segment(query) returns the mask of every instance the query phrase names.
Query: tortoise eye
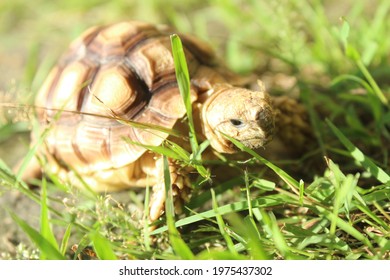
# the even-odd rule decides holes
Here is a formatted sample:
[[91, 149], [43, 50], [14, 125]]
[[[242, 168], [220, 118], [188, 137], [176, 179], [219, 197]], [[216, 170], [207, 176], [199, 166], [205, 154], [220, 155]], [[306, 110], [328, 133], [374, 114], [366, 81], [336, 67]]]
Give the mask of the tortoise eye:
[[230, 123], [237, 128], [240, 128], [244, 126], [245, 124], [242, 120], [238, 119], [230, 119]]

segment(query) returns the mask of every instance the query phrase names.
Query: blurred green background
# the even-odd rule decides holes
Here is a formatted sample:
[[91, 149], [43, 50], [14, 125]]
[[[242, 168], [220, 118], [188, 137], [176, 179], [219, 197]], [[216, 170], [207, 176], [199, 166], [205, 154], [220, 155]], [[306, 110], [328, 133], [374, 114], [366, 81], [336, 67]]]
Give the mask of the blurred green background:
[[[117, 1], [102, 1], [98, 0], [80, 1], [52, 1], [40, 0], [30, 1], [14, 0], [10, 1], [2, 0], [0, 4], [0, 33], [1, 37], [0, 52], [0, 86], [3, 91], [12, 88], [14, 80], [18, 87], [36, 90], [50, 67], [67, 46], [69, 42], [90, 26], [132, 19], [172, 25], [182, 32], [190, 32], [210, 42], [228, 65], [238, 71], [245, 72], [269, 70], [273, 68], [303, 72], [308, 66], [324, 74], [335, 74], [345, 71], [348, 67], [337, 39], [337, 34], [341, 23], [340, 18], [345, 17], [350, 22], [352, 29], [350, 40], [361, 50], [373, 66], [381, 63], [389, 48], [390, 40], [385, 31], [389, 29], [388, 10], [388, 1], [355, 1], [313, 0], [309, 1], [287, 0], [268, 1], [250, 0], [220, 0], [198, 1], [193, 0], [175, 1], [171, 0]], [[271, 66], [270, 60], [276, 60]]]

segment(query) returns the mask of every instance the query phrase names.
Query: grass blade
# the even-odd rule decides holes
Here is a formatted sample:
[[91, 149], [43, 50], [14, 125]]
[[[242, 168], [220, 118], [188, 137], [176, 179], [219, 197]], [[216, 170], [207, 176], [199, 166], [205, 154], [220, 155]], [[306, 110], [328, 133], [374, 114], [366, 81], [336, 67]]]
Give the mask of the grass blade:
[[225, 134], [224, 135], [225, 137], [241, 150], [246, 152], [251, 155], [260, 162], [268, 167], [272, 170], [284, 181], [291, 187], [295, 189], [295, 190], [299, 190], [300, 183], [293, 178], [288, 174], [280, 168], [275, 165], [259, 155], [251, 149], [246, 147], [242, 143], [235, 139]]
[[388, 99], [383, 93], [363, 62], [362, 58], [356, 49], [348, 43], [348, 40], [350, 29], [349, 23], [342, 17], [343, 24], [340, 33], [340, 38], [344, 47], [346, 55], [353, 60], [366, 79], [370, 85], [373, 93], [384, 105], [388, 105]]
[[370, 241], [361, 233], [350, 224], [342, 219], [335, 215], [331, 212], [321, 207], [317, 206], [316, 209], [321, 213], [330, 221], [335, 221], [337, 227], [349, 234], [366, 245], [371, 248], [373, 248], [373, 247]]
[[262, 240], [258, 229], [252, 216], [248, 216], [243, 219], [242, 220], [242, 216], [234, 213], [229, 215], [227, 218], [229, 222], [233, 227], [234, 231], [241, 235], [241, 237], [244, 241], [243, 244], [247, 250], [250, 255], [252, 259], [259, 260], [263, 260], [270, 259], [270, 257], [264, 249], [264, 245]]
[[329, 126], [333, 132], [348, 151], [350, 155], [366, 169], [372, 175], [380, 182], [386, 184], [384, 183], [390, 182], [390, 175], [386, 173], [383, 169], [379, 167], [368, 157], [364, 155], [362, 151], [355, 146], [349, 140], [331, 121], [327, 119], [326, 121]]
[[194, 256], [190, 249], [182, 239], [176, 227], [174, 219], [174, 207], [173, 202], [171, 181], [170, 177], [169, 164], [167, 158], [163, 155], [164, 177], [164, 181], [166, 196], [165, 208], [167, 224], [169, 236], [170, 241], [173, 249], [176, 253], [178, 255], [183, 259], [189, 260], [194, 258]]
[[[52, 246], [58, 250], [58, 245], [51, 227], [49, 220], [49, 212], [47, 204], [47, 186], [46, 181], [43, 177], [42, 183], [41, 202], [41, 210], [40, 227], [41, 234], [45, 239], [49, 241]], [[46, 259], [46, 255], [44, 251], [42, 251], [41, 254], [41, 259]]]
[[[251, 201], [252, 208], [261, 207], [270, 207], [280, 205], [285, 205], [286, 203], [290, 203], [294, 205], [298, 205], [297, 201], [291, 198], [290, 196], [282, 194], [276, 194], [258, 198]], [[209, 218], [213, 218], [217, 215], [214, 210], [208, 210], [179, 220], [175, 223], [177, 227], [186, 225], [200, 221]], [[249, 208], [247, 201], [242, 201], [228, 204], [218, 207], [218, 213], [221, 215], [248, 210]], [[153, 231], [151, 234], [157, 234], [166, 231], [168, 227], [162, 227]]]
[[189, 157], [188, 153], [182, 153], [181, 150], [174, 150], [175, 146], [173, 146], [173, 147], [166, 142], [169, 145], [165, 145], [155, 146], [142, 144], [131, 140], [127, 138], [124, 138], [125, 141], [130, 144], [137, 145], [153, 152], [162, 155], [166, 156], [166, 157], [181, 161], [187, 162], [189, 161]]
[[13, 220], [19, 225], [22, 229], [36, 245], [40, 250], [40, 251], [45, 253], [45, 258], [52, 260], [64, 260], [65, 258], [58, 250], [58, 249], [53, 246], [50, 241], [49, 241], [37, 231], [22, 219], [12, 212], [8, 211]]
[[195, 128], [193, 120], [192, 111], [192, 105], [190, 91], [190, 79], [187, 65], [182, 43], [178, 35], [175, 34], [171, 35], [171, 40], [172, 50], [175, 68], [176, 76], [178, 84], [185, 106], [188, 120], [189, 128], [190, 129], [189, 134], [190, 142], [192, 150], [195, 154], [198, 150], [198, 141], [197, 143]]
[[233, 241], [232, 240], [226, 231], [226, 226], [221, 215], [219, 214], [218, 210], [218, 206], [214, 191], [215, 190], [211, 189], [212, 199], [213, 204], [213, 208], [217, 222], [220, 232], [226, 243], [228, 250], [233, 254], [237, 254], [236, 250], [235, 250]]
[[149, 214], [150, 204], [150, 185], [146, 186], [145, 194], [144, 209], [144, 216], [143, 229], [144, 237], [143, 239], [145, 248], [149, 251], [150, 251], [150, 233], [149, 222], [149, 218], [150, 212]]
[[39, 196], [28, 187], [27, 184], [22, 181], [19, 181], [7, 165], [1, 158], [0, 160], [0, 177], [2, 186], [8, 186], [17, 190], [27, 197], [28, 197], [33, 201], [40, 204], [40, 200]]
[[171, 38], [172, 51], [174, 61], [176, 77], [180, 92], [186, 109], [186, 113], [188, 121], [189, 131], [189, 139], [191, 147], [192, 152], [191, 159], [195, 161], [192, 164], [197, 170], [202, 177], [208, 179], [210, 175], [209, 172], [198, 162], [201, 162], [201, 154], [204, 149], [208, 146], [208, 142], [203, 144], [199, 146], [196, 135], [195, 127], [193, 119], [192, 110], [192, 105], [190, 87], [190, 78], [184, 51], [182, 43], [179, 36], [176, 34], [172, 34], [170, 38]]
[[90, 233], [89, 236], [92, 242], [94, 250], [100, 260], [116, 260], [117, 258], [112, 248], [112, 243], [99, 233], [99, 232], [95, 231]]
[[[356, 205], [357, 208], [363, 213], [364, 213], [371, 219], [380, 226], [384, 228], [385, 230], [390, 231], [390, 225], [389, 225], [390, 219], [388, 219], [389, 222], [387, 222], [383, 220], [379, 217], [365, 205]], [[374, 204], [378, 210], [378, 206], [380, 207], [375, 201]], [[386, 211], [380, 214], [382, 214], [387, 215]], [[388, 216], [387, 218], [389, 218]]]
[[65, 255], [67, 249], [68, 243], [70, 237], [72, 226], [70, 223], [67, 227], [61, 242], [60, 251], [62, 255]]
[[286, 259], [296, 259], [296, 257], [291, 251], [278, 225], [275, 217], [271, 211], [268, 215], [264, 210], [260, 210], [261, 213], [263, 218], [264, 223], [268, 226], [271, 232], [273, 240], [274, 240], [275, 247], [278, 249], [282, 256]]

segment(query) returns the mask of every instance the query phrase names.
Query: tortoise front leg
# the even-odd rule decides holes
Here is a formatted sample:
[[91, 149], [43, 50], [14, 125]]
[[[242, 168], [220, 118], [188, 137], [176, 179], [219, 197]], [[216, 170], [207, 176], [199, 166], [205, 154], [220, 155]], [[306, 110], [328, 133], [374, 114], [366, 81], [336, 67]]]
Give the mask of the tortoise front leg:
[[[150, 202], [149, 219], [152, 222], [157, 220], [164, 213], [165, 207], [166, 195], [164, 179], [164, 164], [163, 159], [160, 155], [156, 162], [156, 167], [155, 171], [156, 173], [157, 183], [153, 187], [153, 191]], [[188, 195], [190, 184], [188, 177], [180, 173], [180, 168], [174, 160], [168, 158], [169, 172], [173, 195], [175, 212], [180, 214], [182, 206], [182, 202], [188, 200]]]
[[[28, 161], [27, 167], [21, 175], [21, 180], [27, 183], [31, 180], [40, 178], [42, 175], [42, 168], [36, 156], [33, 156], [29, 162]], [[20, 170], [24, 161], [24, 159], [22, 159], [13, 167], [13, 171], [16, 175]]]

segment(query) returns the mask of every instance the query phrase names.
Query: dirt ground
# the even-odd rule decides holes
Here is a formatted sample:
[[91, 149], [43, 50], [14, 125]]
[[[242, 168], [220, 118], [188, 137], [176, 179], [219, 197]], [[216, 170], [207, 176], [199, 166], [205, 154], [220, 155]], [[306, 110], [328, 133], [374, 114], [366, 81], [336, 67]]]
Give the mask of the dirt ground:
[[31, 242], [26, 235], [11, 218], [5, 209], [10, 209], [20, 217], [23, 219], [28, 221], [34, 228], [38, 228], [38, 220], [30, 218], [39, 216], [40, 209], [38, 204], [33, 202], [16, 191], [9, 191], [0, 196], [0, 219], [2, 221], [2, 225], [0, 228], [0, 259], [12, 259], [29, 258], [33, 257], [28, 252], [28, 248], [31, 244]]
[[[0, 259], [4, 259], [15, 258], [18, 254], [20, 259], [24, 257], [19, 254], [24, 254], [20, 251], [25, 251], [25, 246], [29, 246], [31, 243], [26, 235], [11, 218], [6, 209], [8, 209], [16, 214], [23, 219], [28, 221], [34, 228], [38, 228], [38, 220], [34, 219], [39, 216], [40, 209], [39, 205], [17, 191], [8, 189], [3, 186], [0, 186], [0, 220], [2, 221], [0, 229]], [[28, 141], [28, 134], [22, 134], [15, 138], [9, 139], [1, 145], [0, 154], [0, 158], [6, 162], [9, 166], [13, 166], [16, 162], [18, 158], [22, 158], [26, 151], [23, 147], [22, 142]], [[28, 258], [30, 256], [24, 256]]]

